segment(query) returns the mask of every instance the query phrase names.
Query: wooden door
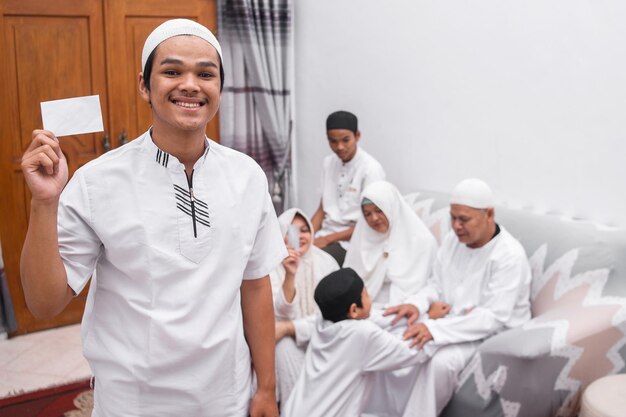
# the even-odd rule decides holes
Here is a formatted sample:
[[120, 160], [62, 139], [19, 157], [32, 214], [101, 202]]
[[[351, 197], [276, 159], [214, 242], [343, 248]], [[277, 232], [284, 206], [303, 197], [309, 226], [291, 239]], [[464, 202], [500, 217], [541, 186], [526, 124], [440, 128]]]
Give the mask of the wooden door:
[[[148, 104], [139, 96], [138, 83], [141, 66], [141, 57], [144, 41], [152, 30], [161, 23], [171, 18], [188, 18], [201, 23], [216, 33], [217, 10], [215, 1], [203, 0], [186, 0], [182, 1], [162, 0], [139, 1], [135, 0], [105, 0], [105, 5], [108, 63], [108, 71], [109, 89], [112, 105], [110, 109], [110, 120], [113, 127], [112, 135], [113, 147], [119, 145], [122, 134], [125, 133], [128, 139], [135, 138], [150, 127], [151, 113]], [[214, 139], [219, 139], [219, 117], [215, 116], [207, 128], [207, 135]]]
[[[51, 320], [36, 320], [26, 308], [19, 274], [19, 258], [27, 227], [30, 197], [20, 170], [21, 157], [30, 140], [32, 129], [42, 126], [39, 103], [43, 101], [85, 95], [100, 94], [105, 130], [113, 148], [123, 143], [123, 133], [128, 141], [149, 128], [151, 117], [149, 106], [138, 96], [138, 75], [140, 71], [140, 58], [144, 40], [152, 29], [161, 22], [174, 17], [185, 17], [198, 21], [215, 31], [217, 16], [215, 0], [189, 0], [174, 2], [170, 0], [0, 0], [0, 44], [4, 62], [0, 66], [0, 184], [3, 196], [0, 200], [0, 236], [5, 266], [18, 324], [18, 334], [79, 322], [84, 308], [86, 290], [74, 300], [63, 313]], [[104, 133], [63, 137], [60, 145], [67, 157], [71, 174], [80, 166], [104, 152], [103, 141]], [[218, 117], [207, 128], [208, 137], [219, 139]]]
[[[2, 96], [0, 100], [0, 181], [3, 196], [0, 200], [1, 214], [0, 229], [5, 267], [18, 325], [18, 334], [80, 321], [84, 307], [85, 292], [71, 302], [67, 309], [53, 320], [35, 320], [26, 307], [19, 276], [19, 258], [26, 230], [30, 199], [20, 168], [21, 156], [31, 140], [31, 131], [42, 126], [39, 102], [84, 95], [99, 94], [106, 122], [108, 97], [107, 92], [102, 8], [99, 0], [57, 0], [53, 2], [32, 0], [5, 0], [0, 3], [0, 31], [3, 61], [0, 76]], [[71, 174], [80, 166], [102, 153], [101, 134], [60, 137], [61, 147], [66, 155]]]

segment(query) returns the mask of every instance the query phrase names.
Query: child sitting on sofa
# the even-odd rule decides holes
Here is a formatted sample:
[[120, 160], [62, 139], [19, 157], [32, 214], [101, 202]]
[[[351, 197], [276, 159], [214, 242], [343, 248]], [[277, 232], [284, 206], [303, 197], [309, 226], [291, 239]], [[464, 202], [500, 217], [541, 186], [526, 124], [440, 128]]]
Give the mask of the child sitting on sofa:
[[384, 330], [370, 320], [364, 320], [369, 317], [371, 306], [370, 298], [362, 280], [352, 268], [343, 268], [328, 275], [320, 281], [315, 290], [314, 298], [323, 316], [318, 318], [305, 358], [304, 367], [284, 408], [285, 417], [314, 416], [332, 416], [355, 417], [360, 416], [372, 386], [374, 372], [393, 370], [421, 363], [427, 359], [423, 351], [409, 348], [408, 342]]

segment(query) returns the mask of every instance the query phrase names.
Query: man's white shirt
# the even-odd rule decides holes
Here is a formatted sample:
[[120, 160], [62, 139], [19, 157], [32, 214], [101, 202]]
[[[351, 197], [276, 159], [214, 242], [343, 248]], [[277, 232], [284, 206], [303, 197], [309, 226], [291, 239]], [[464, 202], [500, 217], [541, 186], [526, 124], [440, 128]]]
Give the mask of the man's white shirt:
[[432, 276], [425, 287], [407, 301], [417, 306], [421, 315], [425, 315], [431, 303], [435, 301], [443, 301], [452, 305], [450, 313], [444, 318], [425, 321], [433, 337], [435, 343], [439, 345], [481, 340], [500, 331], [518, 326], [530, 319], [530, 290], [531, 272], [525, 252], [521, 244], [501, 226], [500, 232], [483, 247], [473, 249], [460, 242], [452, 230], [447, 234], [438, 252]]
[[94, 272], [83, 321], [83, 339], [84, 353], [96, 378], [94, 417], [195, 415], [200, 416], [233, 416], [246, 414], [250, 395], [251, 368], [249, 351], [243, 332], [240, 293], [241, 279], [256, 279], [268, 274], [287, 256], [262, 170], [249, 157], [208, 140], [205, 154], [196, 162], [191, 184], [180, 161], [156, 147], [147, 131], [136, 140], [89, 163], [75, 173], [62, 194], [59, 210], [59, 246], [71, 289], [79, 294]]
[[385, 173], [380, 163], [359, 146], [353, 159], [345, 163], [334, 154], [329, 155], [324, 159], [321, 178], [322, 196], [322, 202], [324, 213], [324, 218], [321, 230], [317, 232], [317, 236], [323, 236], [345, 230], [355, 225], [360, 215], [360, 198], [362, 190], [370, 183], [385, 179]]

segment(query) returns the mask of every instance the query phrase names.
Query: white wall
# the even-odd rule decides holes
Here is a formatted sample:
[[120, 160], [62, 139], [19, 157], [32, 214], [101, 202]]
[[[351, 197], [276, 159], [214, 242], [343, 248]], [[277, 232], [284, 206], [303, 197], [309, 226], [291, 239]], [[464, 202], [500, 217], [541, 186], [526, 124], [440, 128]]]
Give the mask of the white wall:
[[357, 113], [362, 133], [361, 145], [382, 163], [389, 177], [404, 193], [418, 188], [448, 191], [462, 178], [475, 175], [489, 182], [503, 204], [554, 211], [613, 225], [626, 226], [626, 21], [626, 3], [622, 0], [446, 0], [295, 0], [296, 149], [298, 204], [311, 214], [319, 204], [318, 184], [321, 159], [330, 152], [325, 135], [325, 117], [339, 108]]

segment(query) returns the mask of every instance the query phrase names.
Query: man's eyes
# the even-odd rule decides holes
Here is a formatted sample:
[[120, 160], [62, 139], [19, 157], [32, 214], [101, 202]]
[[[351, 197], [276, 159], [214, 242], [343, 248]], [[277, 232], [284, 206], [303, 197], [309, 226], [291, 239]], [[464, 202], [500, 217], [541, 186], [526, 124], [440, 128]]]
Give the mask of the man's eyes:
[[[200, 72], [197, 77], [208, 79], [215, 77], [215, 76], [216, 75], [211, 72]], [[171, 69], [167, 69], [169, 70], [164, 70], [163, 73], [164, 74], [168, 76], [176, 76], [181, 74], [178, 70]]]
[[464, 223], [468, 222], [470, 220], [469, 218], [461, 217], [457, 217], [451, 216], [452, 221], [458, 221]]

